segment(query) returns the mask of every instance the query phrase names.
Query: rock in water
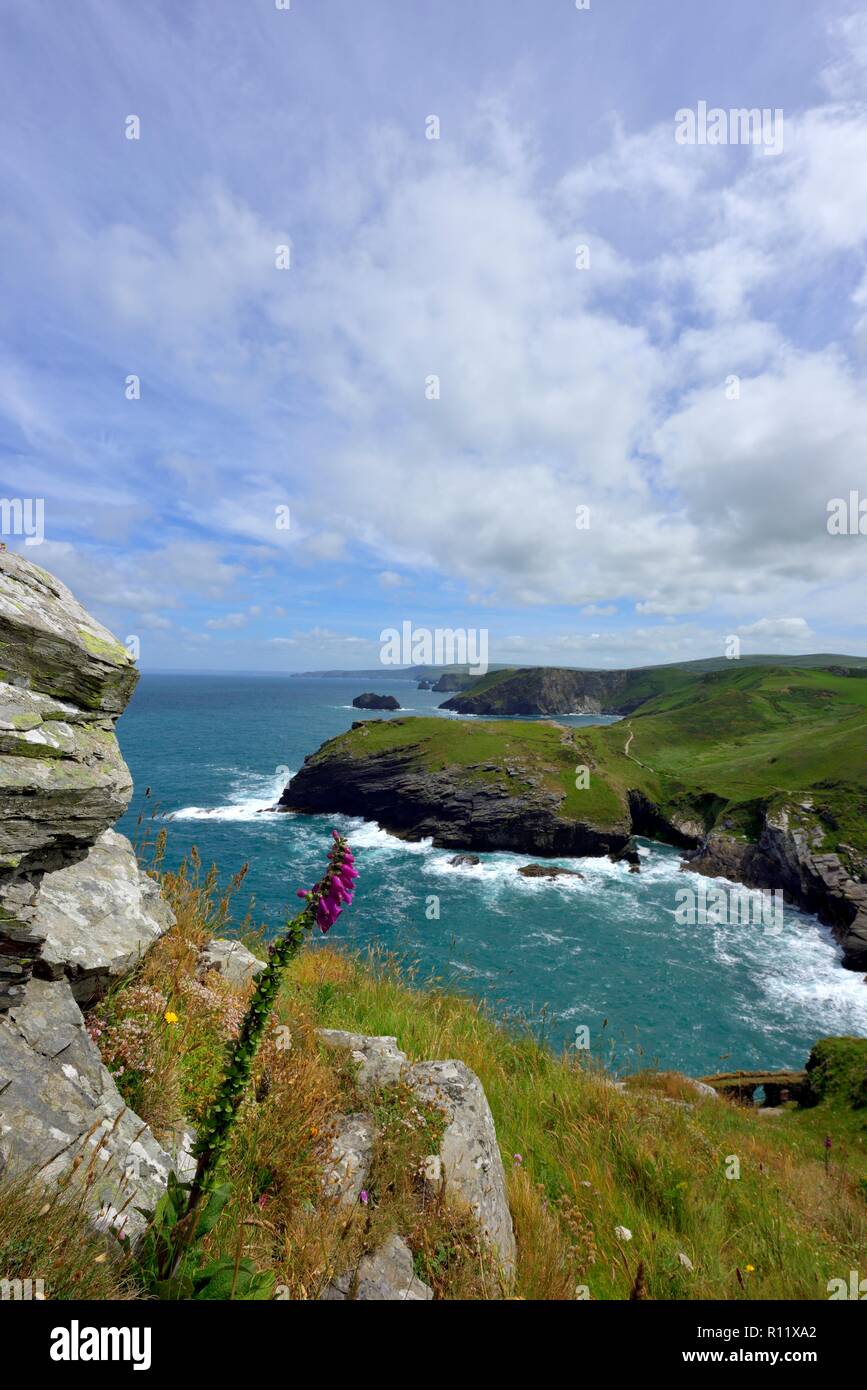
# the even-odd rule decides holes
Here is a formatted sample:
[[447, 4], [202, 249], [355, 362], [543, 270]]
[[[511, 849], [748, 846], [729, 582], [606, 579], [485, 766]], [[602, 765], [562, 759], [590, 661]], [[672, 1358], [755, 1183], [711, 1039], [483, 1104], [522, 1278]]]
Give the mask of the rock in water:
[[476, 866], [480, 863], [480, 859], [478, 855], [470, 854], [458, 854], [451, 858], [448, 862], [451, 867], [472, 867]]
[[534, 863], [519, 868], [518, 873], [527, 878], [542, 878], [555, 879], [562, 876], [571, 877], [580, 879], [584, 877], [579, 871], [572, 870], [558, 866], [550, 866]]
[[638, 849], [634, 841], [630, 840], [622, 849], [612, 852], [609, 856], [612, 863], [624, 863], [628, 864], [630, 872], [640, 872], [640, 867], [641, 861]]
[[370, 710], [385, 710], [394, 711], [402, 708], [394, 696], [378, 695], [369, 691], [354, 698], [352, 703], [354, 708]]

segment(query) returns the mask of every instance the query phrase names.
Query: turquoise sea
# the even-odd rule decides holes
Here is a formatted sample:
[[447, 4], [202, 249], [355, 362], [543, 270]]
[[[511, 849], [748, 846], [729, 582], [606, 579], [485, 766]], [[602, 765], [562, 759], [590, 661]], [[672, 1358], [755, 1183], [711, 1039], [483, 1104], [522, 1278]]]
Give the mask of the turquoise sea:
[[[731, 1068], [801, 1066], [815, 1038], [831, 1034], [867, 1034], [867, 985], [859, 974], [843, 970], [833, 937], [816, 920], [786, 907], [782, 933], [770, 936], [756, 926], [686, 926], [675, 921], [677, 888], [709, 881], [681, 872], [678, 851], [642, 841], [642, 872], [636, 875], [603, 859], [558, 860], [583, 872], [583, 880], [530, 881], [515, 873], [531, 856], [487, 853], [473, 870], [451, 868], [453, 852], [404, 843], [372, 824], [339, 816], [304, 817], [266, 812], [305, 756], [360, 716], [350, 705], [369, 680], [253, 676], [145, 674], [117, 731], [137, 787], [134, 802], [119, 828], [131, 835], [148, 786], [169, 831], [168, 861], [175, 864], [194, 843], [207, 863], [215, 861], [225, 879], [245, 863], [250, 864], [238, 917], [255, 895], [254, 917], [274, 932], [296, 904], [295, 889], [316, 879], [334, 826], [350, 836], [361, 875], [355, 901], [328, 940], [357, 949], [379, 944], [417, 967], [417, 974], [484, 997], [496, 1013], [520, 1019], [558, 1048], [574, 1045], [577, 1027], [588, 1027], [592, 1054], [618, 1070], [657, 1064], [696, 1074]], [[417, 690], [414, 682], [389, 677], [375, 688], [395, 695], [407, 713], [433, 713], [444, 696]], [[425, 910], [432, 895], [439, 897], [439, 919], [430, 920]], [[575, 716], [569, 723], [598, 722]]]

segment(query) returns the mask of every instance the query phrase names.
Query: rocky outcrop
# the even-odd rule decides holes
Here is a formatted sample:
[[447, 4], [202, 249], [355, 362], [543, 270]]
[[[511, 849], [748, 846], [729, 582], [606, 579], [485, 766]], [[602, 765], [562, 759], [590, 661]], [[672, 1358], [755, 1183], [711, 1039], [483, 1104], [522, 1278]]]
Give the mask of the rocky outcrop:
[[461, 1061], [449, 1060], [417, 1063], [410, 1070], [410, 1083], [420, 1098], [438, 1106], [445, 1111], [447, 1124], [439, 1152], [447, 1192], [451, 1191], [470, 1207], [485, 1241], [498, 1255], [505, 1276], [514, 1271], [515, 1241], [506, 1192], [505, 1175], [490, 1107], [479, 1078]]
[[472, 688], [458, 688], [461, 692], [443, 703], [442, 708], [473, 715], [517, 715], [532, 716], [574, 713], [599, 713], [612, 711], [625, 686], [626, 672], [587, 672], [558, 668], [526, 668], [506, 675], [476, 694]]
[[126, 809], [131, 793], [131, 780], [114, 736], [114, 724], [134, 688], [138, 675], [124, 647], [84, 611], [64, 584], [12, 552], [0, 552], [0, 879], [0, 1011], [20, 998], [45, 940], [35, 912], [35, 898], [43, 875], [83, 859], [99, 835]]
[[244, 986], [252, 980], [265, 969], [265, 962], [259, 959], [237, 940], [217, 938], [210, 941], [200, 954], [198, 968], [198, 973], [203, 974], [213, 970], [224, 976], [228, 982], [236, 986]]
[[64, 584], [18, 555], [0, 550], [0, 1058], [0, 1173], [30, 1172], [34, 1181], [51, 1186], [75, 1179], [94, 1223], [136, 1239], [145, 1226], [138, 1208], [152, 1208], [165, 1186], [172, 1159], [121, 1097], [85, 1027], [78, 1003], [92, 1001], [133, 966], [174, 920], [155, 883], [139, 870], [130, 841], [108, 829], [128, 805], [133, 786], [114, 734], [114, 724], [134, 689], [138, 675], [124, 647], [83, 609]]
[[323, 1191], [325, 1196], [335, 1199], [345, 1206], [354, 1206], [360, 1198], [370, 1170], [376, 1131], [372, 1117], [363, 1113], [339, 1116], [331, 1140], [330, 1154], [323, 1177]]
[[113, 981], [131, 971], [149, 948], [173, 923], [174, 917], [154, 881], [141, 871], [129, 840], [113, 831], [104, 831], [84, 860], [44, 877], [35, 901], [34, 923], [43, 941], [41, 954], [34, 963], [35, 974], [49, 979], [68, 978], [74, 998], [81, 1004], [88, 1004], [104, 993]]
[[379, 695], [372, 692], [368, 692], [354, 698], [352, 702], [354, 708], [369, 710], [397, 711], [402, 707], [394, 696]]
[[86, 1028], [68, 980], [31, 980], [24, 995], [13, 1002], [0, 1025], [0, 1175], [30, 1171], [35, 1181], [52, 1188], [76, 1178], [95, 1226], [127, 1236], [135, 1243], [146, 1223], [137, 1208], [152, 1208], [165, 1188], [172, 1161], [147, 1127], [124, 1103]]
[[783, 891], [786, 900], [813, 914], [832, 928], [843, 950], [843, 965], [852, 970], [867, 971], [867, 884], [848, 870], [838, 854], [823, 852], [820, 847], [824, 832], [813, 816], [812, 804], [808, 800], [763, 811], [760, 833], [755, 841], [739, 838], [722, 830], [713, 831], [692, 854], [686, 856], [685, 868], [711, 876], [728, 878], [752, 887]]
[[[479, 1078], [460, 1060], [422, 1062], [412, 1065], [393, 1037], [367, 1036], [340, 1030], [319, 1029], [317, 1035], [326, 1047], [347, 1049], [359, 1067], [355, 1083], [363, 1093], [405, 1081], [421, 1099], [443, 1111], [446, 1124], [438, 1155], [430, 1155], [431, 1181], [444, 1184], [444, 1191], [470, 1208], [484, 1240], [497, 1257], [505, 1275], [514, 1268], [515, 1242], [507, 1195], [505, 1174], [490, 1106]], [[335, 1158], [334, 1140], [326, 1180], [339, 1187], [341, 1180], [340, 1154], [347, 1153], [354, 1174], [364, 1161], [356, 1156], [366, 1151], [367, 1116], [344, 1117], [339, 1128]]]
[[548, 866], [537, 864], [530, 864], [520, 867], [517, 871], [522, 877], [534, 879], [543, 878], [552, 880], [562, 877], [570, 877], [580, 879], [584, 877], [579, 871], [556, 866]]
[[450, 672], [441, 674], [431, 688], [436, 692], [444, 693], [454, 691], [463, 691], [477, 683], [479, 677], [463, 673]]
[[[440, 848], [511, 851], [558, 857], [607, 854], [627, 847], [632, 829], [625, 813], [622, 828], [602, 829], [560, 815], [564, 793], [550, 789], [540, 778], [511, 776], [509, 768], [461, 766], [428, 769], [402, 748], [355, 758], [350, 739], [364, 740], [366, 728], [362, 725], [332, 741], [306, 760], [280, 798], [276, 810], [308, 813], [340, 812], [376, 821], [391, 832], [412, 841], [429, 838]], [[491, 777], [473, 775], [490, 771]], [[391, 721], [392, 728], [403, 721]]]
[[396, 1038], [387, 1036], [368, 1036], [342, 1030], [318, 1029], [317, 1036], [326, 1047], [348, 1050], [357, 1066], [356, 1082], [360, 1090], [367, 1091], [395, 1084], [401, 1080], [409, 1065], [408, 1056], [398, 1048]]
[[411, 1250], [398, 1234], [394, 1234], [372, 1254], [362, 1258], [356, 1270], [344, 1273], [333, 1281], [321, 1295], [323, 1301], [431, 1301], [434, 1292], [415, 1275]]

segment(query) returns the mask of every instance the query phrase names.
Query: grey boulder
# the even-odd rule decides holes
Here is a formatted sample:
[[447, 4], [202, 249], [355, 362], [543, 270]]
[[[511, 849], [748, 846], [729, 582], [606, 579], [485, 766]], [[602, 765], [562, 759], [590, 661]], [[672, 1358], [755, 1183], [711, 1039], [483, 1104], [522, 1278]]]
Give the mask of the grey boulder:
[[54, 979], [67, 975], [75, 999], [86, 1005], [103, 993], [113, 980], [130, 972], [150, 946], [173, 925], [175, 918], [154, 880], [140, 870], [131, 843], [123, 836], [109, 829], [102, 834], [84, 859], [69, 867], [44, 876], [36, 899], [34, 923], [43, 939], [42, 953], [36, 964], [36, 973]]
[[348, 1049], [359, 1068], [357, 1080], [361, 1091], [392, 1085], [400, 1081], [409, 1065], [407, 1055], [398, 1048], [396, 1038], [388, 1036], [368, 1036], [341, 1030], [317, 1029], [317, 1036], [327, 1048]]
[[323, 1191], [325, 1196], [336, 1199], [343, 1205], [354, 1206], [358, 1201], [369, 1174], [376, 1131], [372, 1118], [367, 1114], [358, 1114], [339, 1116], [332, 1139], [330, 1153], [323, 1177]]
[[135, 1208], [151, 1209], [164, 1191], [172, 1161], [141, 1119], [124, 1103], [89, 1034], [67, 981], [30, 980], [25, 999], [0, 1016], [0, 1175], [29, 1172], [34, 1183], [49, 1189], [71, 1180], [81, 1192], [93, 1227], [126, 1235], [134, 1245], [145, 1230], [145, 1220]]
[[417, 1063], [410, 1070], [409, 1081], [420, 1098], [442, 1108], [447, 1118], [447, 1125], [440, 1148], [440, 1156], [447, 1193], [455, 1195], [470, 1208], [486, 1241], [499, 1258], [504, 1274], [510, 1275], [514, 1268], [516, 1248], [506, 1189], [506, 1180], [490, 1106], [479, 1078], [461, 1061], [449, 1060]]
[[228, 982], [236, 986], [243, 986], [260, 974], [265, 968], [265, 963], [258, 958], [238, 941], [229, 939], [213, 939], [202, 951], [199, 960], [198, 972], [203, 974], [210, 970], [214, 970], [224, 976]]
[[350, 1271], [340, 1276], [331, 1283], [321, 1296], [325, 1301], [430, 1301], [434, 1292], [415, 1275], [411, 1251], [402, 1238], [395, 1233], [374, 1253], [362, 1258], [355, 1272]]

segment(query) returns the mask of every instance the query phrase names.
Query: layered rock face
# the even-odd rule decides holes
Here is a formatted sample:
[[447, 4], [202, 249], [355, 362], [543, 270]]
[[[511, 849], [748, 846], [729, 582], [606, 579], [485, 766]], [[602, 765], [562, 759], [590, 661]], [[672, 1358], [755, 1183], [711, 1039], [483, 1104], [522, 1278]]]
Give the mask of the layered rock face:
[[42, 950], [44, 936], [35, 916], [35, 896], [43, 875], [84, 858], [99, 835], [126, 809], [133, 787], [114, 735], [114, 724], [133, 691], [138, 675], [124, 647], [83, 609], [64, 585], [20, 556], [0, 551], [0, 1010], [19, 1000]]
[[309, 813], [339, 812], [375, 820], [389, 831], [414, 841], [430, 837], [435, 845], [443, 848], [516, 851], [555, 856], [601, 855], [623, 851], [630, 845], [631, 826], [625, 818], [622, 830], [604, 830], [559, 816], [560, 797], [540, 785], [517, 792], [496, 782], [469, 782], [467, 775], [473, 768], [457, 767], [433, 771], [420, 767], [402, 751], [382, 753], [366, 758], [352, 758], [334, 740], [306, 761], [281, 796], [277, 810]]
[[764, 812], [762, 829], [756, 842], [744, 841], [718, 830], [710, 834], [693, 854], [687, 856], [687, 868], [705, 874], [730, 878], [755, 888], [781, 889], [787, 900], [816, 915], [832, 929], [843, 950], [843, 965], [851, 970], [867, 971], [867, 885], [863, 863], [856, 879], [838, 856], [816, 848], [823, 835], [821, 829], [812, 822], [809, 801]]
[[133, 786], [113, 729], [137, 682], [137, 673], [124, 647], [85, 611], [62, 583], [16, 554], [0, 550], [0, 1173], [30, 1170], [48, 1185], [74, 1172], [83, 1183], [93, 1219], [135, 1237], [145, 1224], [135, 1208], [152, 1206], [165, 1184], [172, 1161], [139, 1118], [126, 1108], [85, 1027], [78, 1003], [92, 1002], [116, 978], [128, 972], [174, 920], [155, 883], [139, 870], [130, 841], [108, 829], [128, 805]]
[[[646, 694], [631, 700], [626, 696], [631, 673], [624, 671], [599, 672], [572, 670], [565, 668], [526, 668], [477, 695], [471, 689], [444, 702], [442, 708], [479, 715], [522, 715], [531, 716], [576, 713], [595, 714], [612, 712], [629, 713], [647, 698]], [[435, 689], [454, 688], [465, 691], [465, 686], [450, 687], [437, 685]]]

